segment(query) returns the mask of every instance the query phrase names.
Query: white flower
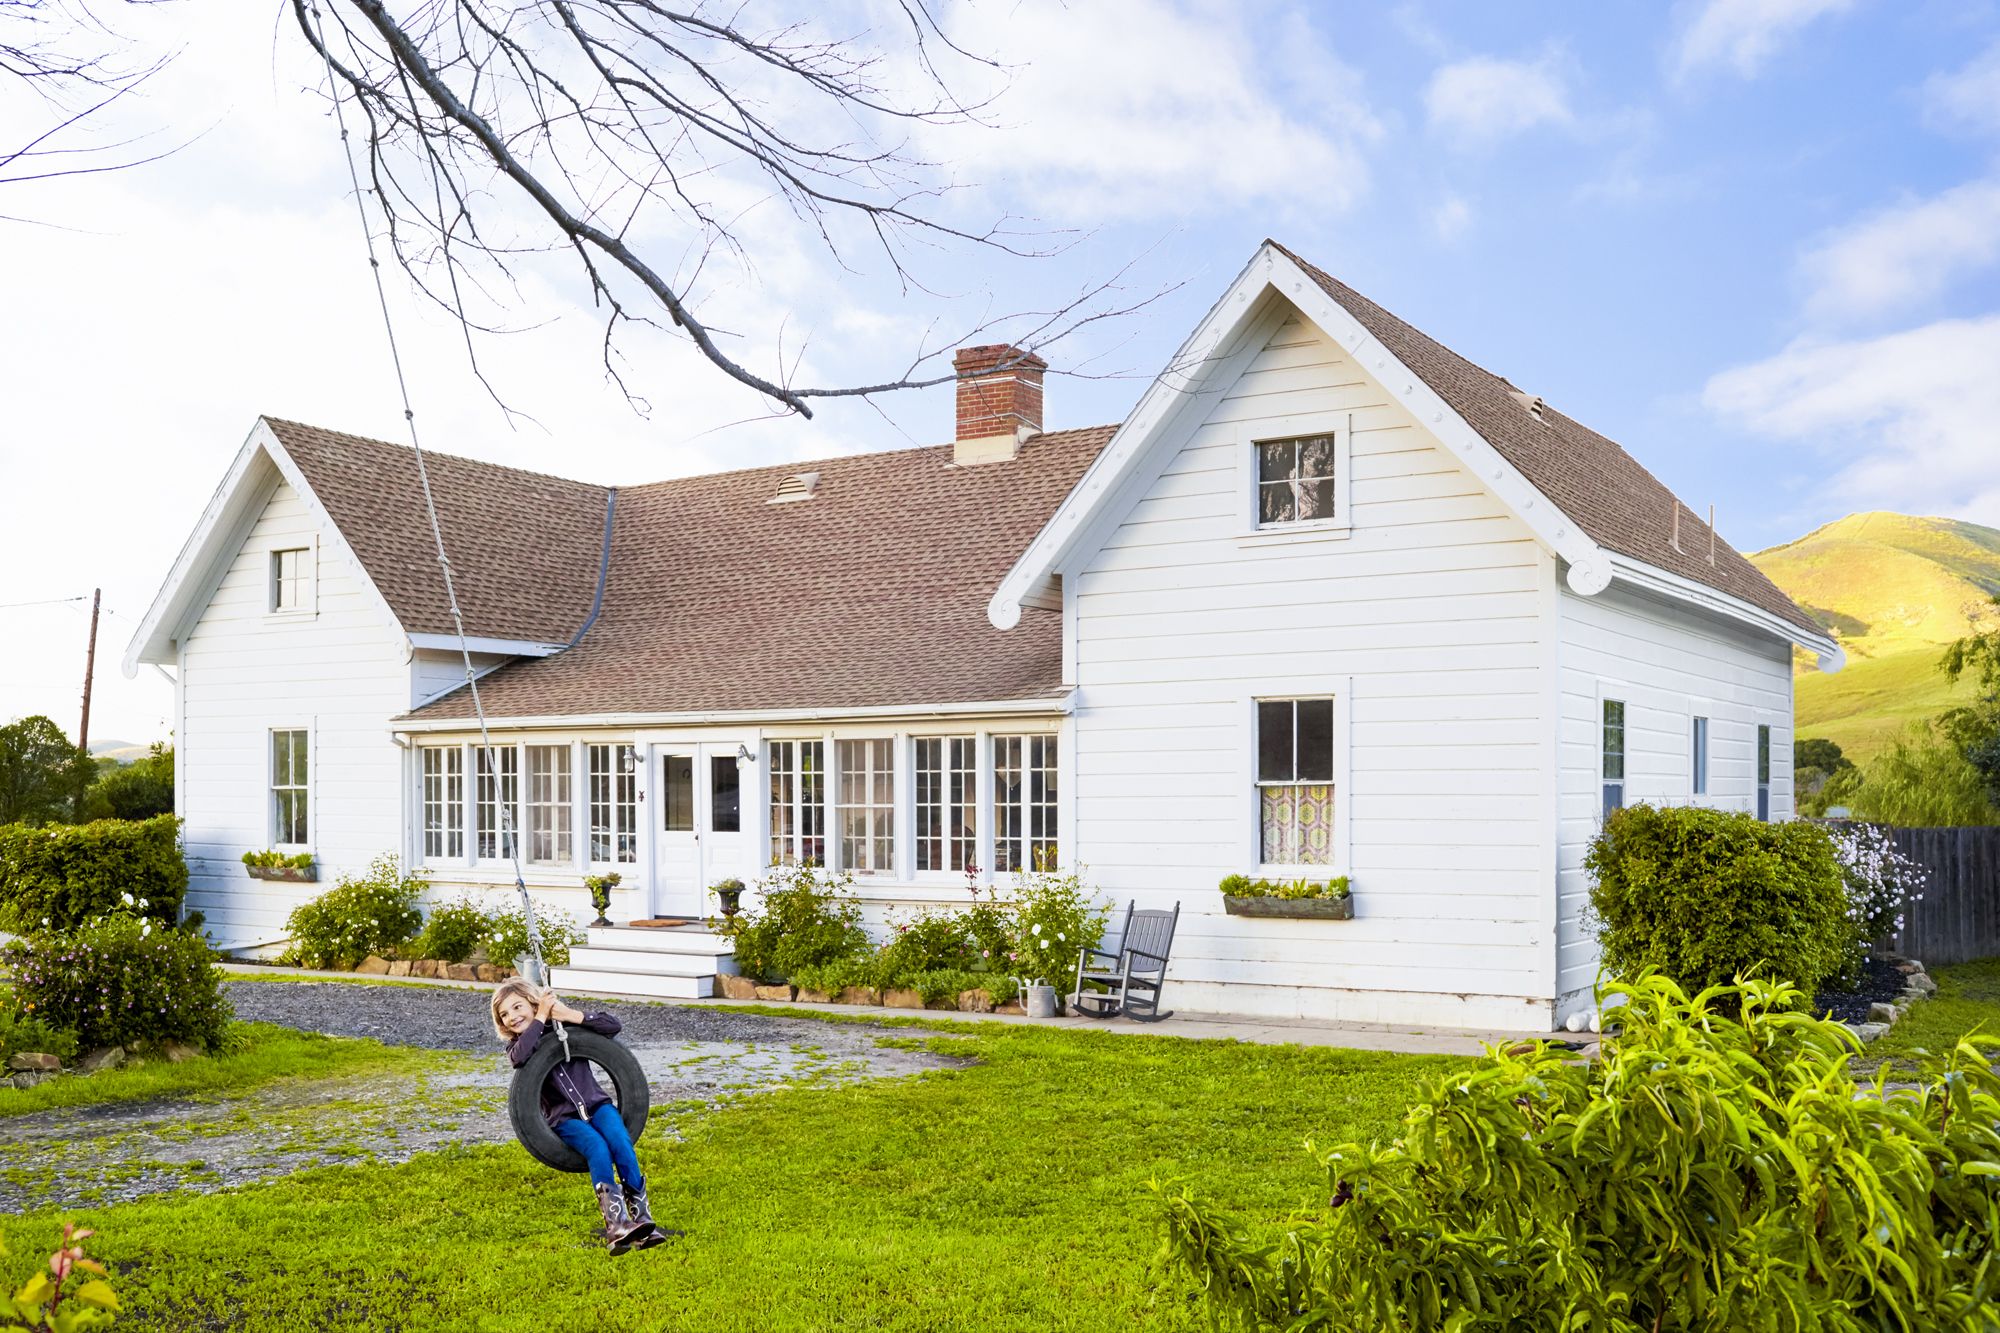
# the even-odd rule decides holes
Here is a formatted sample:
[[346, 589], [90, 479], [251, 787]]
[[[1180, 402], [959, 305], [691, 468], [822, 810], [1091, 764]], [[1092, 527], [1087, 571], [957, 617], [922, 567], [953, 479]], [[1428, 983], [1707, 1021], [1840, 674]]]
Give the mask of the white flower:
[[1042, 926], [1037, 922], [1032, 928], [1032, 933], [1038, 936], [1042, 933]]
[[151, 921], [142, 922], [141, 937], [146, 938], [150, 933]]
[[128, 907], [134, 905], [134, 900], [132, 896], [129, 892], [123, 892], [121, 896], [123, 903]]

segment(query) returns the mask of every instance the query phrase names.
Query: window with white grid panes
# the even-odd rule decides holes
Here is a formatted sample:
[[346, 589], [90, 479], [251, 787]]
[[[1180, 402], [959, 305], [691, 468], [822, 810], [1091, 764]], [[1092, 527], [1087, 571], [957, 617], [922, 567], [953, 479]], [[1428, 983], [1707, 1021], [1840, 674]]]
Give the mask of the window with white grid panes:
[[1053, 868], [1058, 864], [1057, 736], [1038, 734], [993, 737], [994, 873]]
[[592, 743], [586, 746], [589, 858], [596, 864], [628, 864], [637, 862], [638, 828], [637, 799], [637, 758], [635, 748], [627, 744]]
[[837, 740], [837, 786], [836, 816], [839, 830], [839, 868], [859, 874], [887, 874], [893, 872], [894, 824], [894, 741], [887, 737]]
[[1257, 470], [1257, 520], [1260, 527], [1332, 520], [1336, 514], [1336, 439], [1332, 433], [1255, 442]]
[[424, 855], [428, 858], [459, 859], [465, 855], [465, 824], [464, 750], [461, 746], [424, 746], [421, 751]]
[[915, 866], [918, 871], [962, 871], [976, 863], [977, 769], [977, 741], [968, 737], [919, 737], [914, 740], [915, 826]]
[[574, 857], [573, 838], [572, 747], [564, 745], [531, 745], [526, 747], [528, 788], [527, 815], [527, 837], [528, 861], [541, 864], [570, 864]]
[[309, 806], [309, 738], [305, 729], [272, 730], [271, 779], [272, 841], [274, 845], [308, 846], [310, 833]]
[[1269, 865], [1330, 865], [1335, 862], [1334, 833], [1335, 807], [1333, 721], [1333, 702], [1331, 698], [1260, 700], [1256, 703], [1257, 751], [1256, 775], [1260, 836], [1260, 862]]
[[271, 554], [270, 593], [270, 609], [274, 612], [295, 612], [309, 609], [311, 565], [309, 548], [274, 550]]
[[769, 808], [770, 856], [773, 863], [825, 863], [826, 851], [825, 742], [820, 740], [790, 740], [766, 742], [770, 790]]
[[479, 859], [511, 859], [518, 841], [520, 829], [520, 755], [517, 747], [508, 745], [491, 747], [475, 746], [476, 799], [475, 851]]

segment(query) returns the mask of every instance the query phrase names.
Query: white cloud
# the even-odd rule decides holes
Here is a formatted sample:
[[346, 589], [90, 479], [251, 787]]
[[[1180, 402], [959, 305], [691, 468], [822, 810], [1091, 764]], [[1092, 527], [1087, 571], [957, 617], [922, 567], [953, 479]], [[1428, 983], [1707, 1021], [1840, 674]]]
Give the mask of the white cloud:
[[1432, 211], [1432, 227], [1440, 239], [1449, 243], [1460, 237], [1470, 225], [1472, 218], [1470, 207], [1463, 198], [1454, 194], [1447, 197]]
[[1545, 125], [1565, 125], [1574, 121], [1563, 76], [1553, 56], [1532, 62], [1480, 56], [1445, 65], [1434, 72], [1423, 94], [1430, 128], [1464, 146], [1481, 146]]
[[2000, 512], [2000, 359], [2000, 314], [1974, 319], [1941, 321], [1880, 337], [1842, 341], [1799, 341], [1767, 360], [1725, 371], [1709, 380], [1702, 396], [1706, 406], [1741, 427], [1776, 439], [1804, 442], [1825, 457], [1830, 476], [1822, 489], [1828, 502], [1966, 517], [1991, 524]]
[[1743, 77], [1752, 77], [1783, 44], [1817, 19], [1849, 10], [1855, 0], [1705, 0], [1676, 42], [1671, 59], [1677, 76], [1684, 78], [1714, 66], [1724, 66]]
[[1873, 315], [1921, 303], [1940, 294], [1955, 276], [2000, 260], [2000, 179], [1967, 183], [1934, 197], [1893, 207], [1837, 232], [1805, 255], [1800, 265], [1811, 286], [1806, 312], [1823, 320]]
[[2000, 42], [1996, 42], [1958, 71], [1933, 75], [1925, 84], [1923, 95], [1926, 117], [1933, 125], [1949, 128], [1964, 128], [1979, 132], [2000, 134]]
[[[964, 7], [951, 33], [965, 47], [1013, 66], [1010, 82], [989, 113], [998, 128], [954, 129], [925, 135], [926, 151], [955, 164], [968, 182], [1017, 194], [1032, 211], [1065, 219], [1100, 219], [1231, 211], [1272, 205], [1344, 210], [1365, 194], [1369, 179], [1364, 150], [1382, 133], [1361, 92], [1361, 79], [1298, 24], [1281, 24], [1278, 50], [1260, 51], [1249, 38], [1260, 29], [1230, 7], [1191, 11], [1167, 0], [1098, 0], [1083, 6], [1048, 0], [1022, 0], [1015, 4]], [[1313, 47], [1311, 97], [1292, 99], [1309, 111], [1287, 109], [1284, 84], [1299, 72], [1301, 41]]]

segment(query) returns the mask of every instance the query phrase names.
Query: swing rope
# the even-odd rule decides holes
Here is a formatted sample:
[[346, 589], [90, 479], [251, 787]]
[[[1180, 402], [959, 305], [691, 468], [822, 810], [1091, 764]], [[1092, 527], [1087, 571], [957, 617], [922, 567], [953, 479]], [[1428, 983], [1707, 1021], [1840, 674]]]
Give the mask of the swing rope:
[[[499, 834], [508, 854], [523, 909], [528, 947], [536, 967], [535, 984], [547, 985], [548, 976], [532, 899], [526, 886], [517, 833], [484, 710], [455, 583], [400, 354], [348, 129], [343, 114], [339, 79], [325, 39], [321, 11], [316, 4], [310, 7], [321, 53], [325, 62], [341, 144], [357, 209], [409, 437], [413, 449], [422, 496], [477, 725], [480, 756], [492, 785], [499, 816]], [[571, 1058], [566, 1026], [551, 1014], [551, 1025], [563, 1048], [565, 1062]]]

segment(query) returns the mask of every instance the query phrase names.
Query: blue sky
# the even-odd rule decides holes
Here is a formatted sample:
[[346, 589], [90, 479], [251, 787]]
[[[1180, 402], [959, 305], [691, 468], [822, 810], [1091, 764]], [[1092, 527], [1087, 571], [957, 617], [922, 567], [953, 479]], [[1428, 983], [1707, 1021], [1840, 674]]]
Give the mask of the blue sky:
[[[959, 187], [948, 216], [971, 223], [1003, 211], [1074, 239], [1055, 259], [945, 255], [925, 268], [941, 296], [901, 292], [865, 251], [837, 270], [772, 208], [742, 194], [755, 268], [716, 268], [709, 308], [755, 360], [808, 340], [802, 376], [841, 384], [897, 369], [920, 338], [940, 349], [993, 313], [1042, 307], [1121, 268], [1133, 293], [1172, 289], [1140, 315], [1049, 348], [1052, 365], [1128, 374], [1050, 380], [1050, 426], [1116, 421], [1263, 237], [1275, 236], [1442, 341], [1620, 441], [1744, 550], [1774, 543], [1858, 508], [1949, 514], [2000, 525], [2000, 3], [1990, 0], [1691, 0], [1672, 5], [1233, 4], [1162, 0], [1025, 0], [949, 7], [952, 32], [1008, 69], [966, 79], [995, 97], [989, 127], [934, 132], [917, 140]], [[164, 736], [171, 695], [156, 675], [124, 682], [114, 664], [195, 518], [259, 411], [396, 439], [401, 429], [340, 156], [281, 5], [246, 25], [237, 7], [167, 8], [132, 19], [134, 39], [182, 49], [114, 129], [201, 135], [167, 161], [125, 173], [9, 190], [2, 209], [67, 227], [11, 226], [10, 319], [0, 323], [0, 368], [10, 419], [0, 430], [0, 603], [71, 596], [101, 583], [113, 612], [100, 647], [98, 736]], [[452, 330], [393, 293], [430, 446], [611, 483], [947, 439], [949, 389], [830, 408], [812, 423], [773, 418], [666, 338], [633, 343], [634, 379], [653, 411], [636, 416], [603, 377], [587, 294], [554, 262], [528, 266], [520, 299], [542, 325], [487, 348], [489, 368], [541, 425], [511, 428], [470, 376]], [[73, 726], [83, 617], [66, 605], [0, 610], [0, 718], [44, 710]], [[828, 22], [878, 22], [880, 0], [849, 0]], [[681, 240], [665, 219], [647, 235], [667, 253]], [[88, 532], [53, 497], [82, 497]]]

